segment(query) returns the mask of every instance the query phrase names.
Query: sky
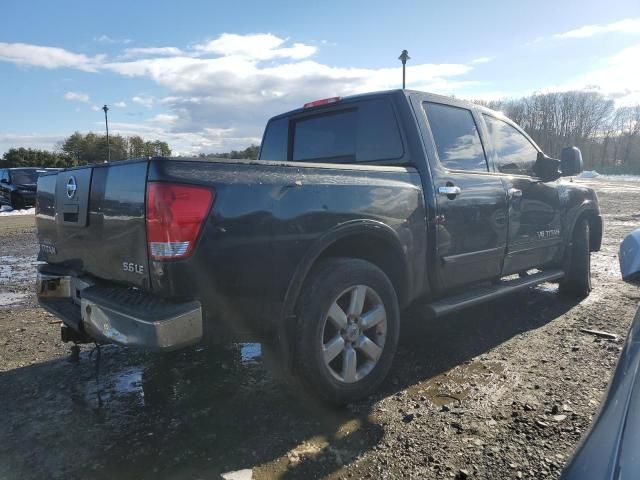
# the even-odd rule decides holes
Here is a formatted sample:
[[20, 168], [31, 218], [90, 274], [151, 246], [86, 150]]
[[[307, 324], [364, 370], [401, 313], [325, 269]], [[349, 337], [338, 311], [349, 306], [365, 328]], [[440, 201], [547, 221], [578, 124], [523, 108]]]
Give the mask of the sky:
[[110, 132], [168, 141], [175, 154], [187, 155], [240, 149], [259, 143], [267, 118], [317, 99], [401, 87], [400, 51], [409, 50], [406, 87], [472, 99], [494, 99], [569, 89], [596, 89], [622, 105], [640, 104], [640, 0], [575, 1], [396, 1], [248, 2], [186, 1], [23, 1], [3, 0], [0, 6], [0, 154], [12, 147], [53, 148], [72, 132], [104, 132], [103, 105], [108, 103]]

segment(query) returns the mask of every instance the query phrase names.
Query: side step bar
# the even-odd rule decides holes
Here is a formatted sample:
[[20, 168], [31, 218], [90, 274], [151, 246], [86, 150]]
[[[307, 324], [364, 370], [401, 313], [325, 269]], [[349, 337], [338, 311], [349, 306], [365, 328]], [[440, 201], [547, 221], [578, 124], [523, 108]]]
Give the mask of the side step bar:
[[427, 305], [428, 309], [433, 316], [438, 317], [469, 307], [513, 293], [520, 290], [546, 282], [555, 281], [561, 279], [564, 275], [563, 270], [549, 270], [508, 281], [503, 281], [491, 286], [480, 288], [468, 293], [464, 293], [433, 302]]

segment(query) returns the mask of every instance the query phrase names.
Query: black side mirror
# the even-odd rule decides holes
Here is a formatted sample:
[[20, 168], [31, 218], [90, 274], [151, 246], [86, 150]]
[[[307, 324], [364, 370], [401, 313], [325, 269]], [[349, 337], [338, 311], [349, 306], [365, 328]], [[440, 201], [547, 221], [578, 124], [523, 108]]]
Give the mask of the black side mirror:
[[542, 152], [538, 152], [536, 161], [533, 168], [534, 174], [543, 181], [551, 181], [555, 180], [561, 176], [559, 169], [562, 161], [547, 156]]
[[6, 178], [2, 178], [1, 180], [0, 178], [0, 183], [3, 183], [8, 184], [8, 182]]
[[583, 171], [583, 162], [581, 152], [577, 147], [573, 146], [564, 148], [561, 153], [561, 170], [563, 176], [573, 176], [578, 174]]

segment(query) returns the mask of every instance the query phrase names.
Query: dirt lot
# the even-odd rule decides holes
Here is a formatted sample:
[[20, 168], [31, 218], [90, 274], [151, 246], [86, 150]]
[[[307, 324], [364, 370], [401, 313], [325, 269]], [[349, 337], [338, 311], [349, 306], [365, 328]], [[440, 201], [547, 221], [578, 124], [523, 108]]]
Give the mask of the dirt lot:
[[[328, 408], [286, 386], [267, 350], [254, 343], [213, 351], [197, 349], [164, 358], [115, 347], [102, 348], [99, 387], [89, 347], [84, 346], [80, 364], [67, 363], [68, 346], [60, 342], [56, 320], [37, 306], [33, 291], [36, 246], [32, 216], [0, 217], [0, 479], [61, 478], [133, 478], [212, 479], [232, 470], [253, 469], [253, 478], [516, 478], [555, 478], [588, 427], [606, 387], [640, 297], [640, 290], [619, 280], [617, 247], [624, 235], [640, 225], [640, 183], [616, 180], [581, 180], [597, 189], [606, 223], [603, 250], [593, 256], [594, 292], [581, 303], [565, 301], [556, 294], [556, 285], [544, 285], [515, 296], [436, 321], [428, 321], [417, 306], [403, 315], [403, 333], [397, 359], [388, 380], [378, 396], [344, 409]], [[619, 334], [619, 341], [602, 340], [580, 332], [583, 326]]]

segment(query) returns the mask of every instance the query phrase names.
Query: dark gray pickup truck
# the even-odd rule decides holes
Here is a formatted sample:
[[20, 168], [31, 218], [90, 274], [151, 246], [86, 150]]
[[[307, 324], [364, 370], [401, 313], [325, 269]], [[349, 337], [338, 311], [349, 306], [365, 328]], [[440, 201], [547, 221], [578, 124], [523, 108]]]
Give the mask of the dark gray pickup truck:
[[36, 209], [41, 261], [37, 286], [40, 304], [64, 320], [62, 335], [66, 341], [111, 343], [157, 350], [172, 350], [203, 341], [277, 340], [288, 365], [322, 398], [340, 404], [368, 395], [383, 381], [390, 367], [398, 342], [401, 308], [418, 301], [436, 318], [543, 282], [559, 282], [562, 294], [585, 296], [590, 292], [590, 252], [600, 249], [603, 228], [595, 192], [559, 178], [580, 172], [583, 160], [575, 146], [564, 150], [560, 161], [544, 155], [527, 134], [500, 113], [465, 102], [420, 92], [401, 90], [317, 101], [268, 121], [258, 161], [153, 158], [78, 167], [39, 177]]

